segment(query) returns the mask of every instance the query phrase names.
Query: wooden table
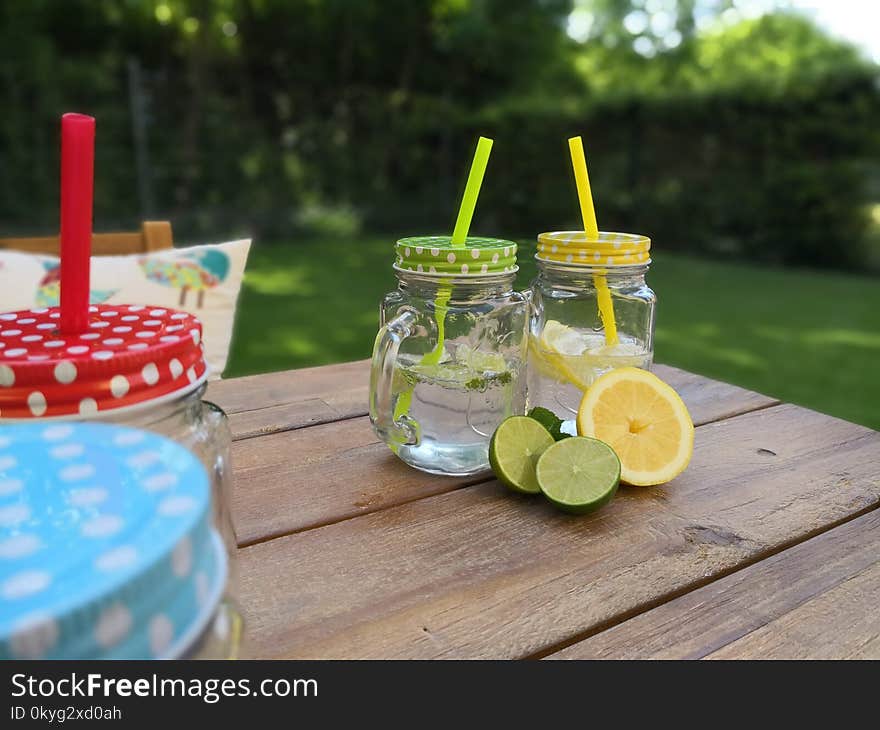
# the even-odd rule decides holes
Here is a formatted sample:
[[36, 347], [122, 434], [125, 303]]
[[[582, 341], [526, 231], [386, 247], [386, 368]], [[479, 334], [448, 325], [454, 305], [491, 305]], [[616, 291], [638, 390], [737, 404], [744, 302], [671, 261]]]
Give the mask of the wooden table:
[[622, 487], [613, 503], [590, 516], [574, 517], [556, 511], [543, 499], [514, 496], [491, 478], [446, 478], [422, 474], [398, 461], [373, 435], [367, 416], [368, 363], [358, 362], [212, 383], [208, 397], [227, 409], [235, 436], [233, 513], [240, 547], [240, 592], [252, 656], [274, 658], [531, 658], [655, 657], [688, 658], [880, 657], [880, 432], [669, 367], [657, 366], [655, 372], [679, 390], [697, 424], [695, 453], [689, 469], [673, 482], [658, 488]]

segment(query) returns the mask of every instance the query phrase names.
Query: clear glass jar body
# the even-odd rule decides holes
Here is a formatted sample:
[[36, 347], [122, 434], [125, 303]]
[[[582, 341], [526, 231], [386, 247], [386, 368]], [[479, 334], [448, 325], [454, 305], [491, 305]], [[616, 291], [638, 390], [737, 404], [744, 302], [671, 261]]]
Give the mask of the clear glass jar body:
[[[648, 369], [652, 362], [656, 296], [645, 281], [648, 264], [607, 267], [600, 268], [584, 265], [568, 265], [538, 260], [538, 273], [530, 289], [528, 408], [539, 406], [549, 409], [565, 421], [565, 430], [575, 434], [575, 417], [584, 392], [597, 377], [616, 367], [633, 366]], [[605, 329], [599, 312], [600, 296], [604, 295], [603, 287], [610, 296], [617, 330], [618, 343], [606, 342]]]
[[439, 276], [395, 268], [399, 287], [385, 296], [380, 308], [380, 329], [374, 348], [371, 376], [370, 415], [375, 433], [405, 462], [425, 472], [449, 475], [472, 475], [489, 469], [488, 443], [496, 427], [506, 416], [525, 413], [525, 365], [528, 306], [526, 295], [513, 291], [515, 271], [477, 276]]

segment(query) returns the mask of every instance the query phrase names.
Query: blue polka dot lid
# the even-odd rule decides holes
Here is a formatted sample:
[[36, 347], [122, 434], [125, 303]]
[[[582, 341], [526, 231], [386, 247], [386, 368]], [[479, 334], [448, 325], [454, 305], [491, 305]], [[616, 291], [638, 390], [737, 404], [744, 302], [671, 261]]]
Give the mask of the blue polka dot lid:
[[181, 656], [205, 630], [226, 584], [226, 557], [219, 538], [211, 526], [210, 489], [206, 470], [188, 450], [157, 434], [112, 425], [88, 423], [55, 424], [33, 423], [0, 427], [0, 658], [157, 658]]

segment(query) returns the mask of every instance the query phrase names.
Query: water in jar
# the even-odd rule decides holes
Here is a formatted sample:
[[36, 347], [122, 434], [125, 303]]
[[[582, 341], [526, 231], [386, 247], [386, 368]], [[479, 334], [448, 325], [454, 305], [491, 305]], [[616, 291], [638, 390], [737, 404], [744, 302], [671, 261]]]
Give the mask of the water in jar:
[[398, 358], [394, 376], [395, 419], [406, 415], [418, 434], [419, 444], [398, 446], [398, 455], [412, 465], [432, 473], [459, 475], [475, 474], [488, 469], [488, 445], [493, 432], [505, 417], [525, 412], [524, 364], [519, 360], [507, 359], [501, 352], [485, 352], [474, 349], [468, 344], [447, 341], [438, 362], [434, 364], [420, 356], [400, 354]]

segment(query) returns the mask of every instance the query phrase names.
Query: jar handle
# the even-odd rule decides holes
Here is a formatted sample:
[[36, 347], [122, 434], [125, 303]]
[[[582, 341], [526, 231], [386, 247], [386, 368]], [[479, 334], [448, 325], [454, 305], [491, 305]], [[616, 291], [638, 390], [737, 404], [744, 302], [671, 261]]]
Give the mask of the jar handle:
[[405, 310], [396, 317], [380, 328], [375, 341], [372, 359], [370, 387], [370, 418], [374, 428], [379, 437], [394, 450], [401, 445], [416, 445], [419, 439], [417, 426], [405, 412], [395, 419], [394, 408], [393, 387], [398, 351], [403, 340], [412, 335], [417, 313], [411, 310]]

